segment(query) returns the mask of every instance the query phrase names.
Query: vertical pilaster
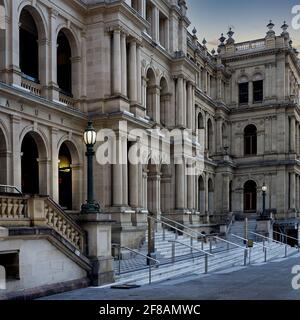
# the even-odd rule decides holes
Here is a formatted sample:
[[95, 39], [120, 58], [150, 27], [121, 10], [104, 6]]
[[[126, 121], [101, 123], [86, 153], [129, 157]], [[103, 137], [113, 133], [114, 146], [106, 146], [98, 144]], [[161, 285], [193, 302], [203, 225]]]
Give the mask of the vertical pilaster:
[[129, 57], [129, 62], [130, 60], [129, 67], [129, 96], [131, 104], [136, 104], [137, 102], [137, 49], [136, 42], [137, 41], [133, 40], [130, 42]]
[[116, 28], [113, 32], [113, 53], [112, 51], [113, 59], [113, 94], [118, 96], [121, 92], [121, 30]]
[[21, 189], [22, 185], [21, 180], [22, 173], [21, 170], [21, 143], [23, 143], [19, 140], [20, 138], [20, 124], [21, 120], [19, 117], [13, 116], [11, 117], [12, 147], [12, 179], [13, 185]]
[[121, 87], [122, 95], [126, 97], [127, 95], [127, 54], [126, 39], [126, 35], [127, 34], [123, 33], [121, 35], [121, 57], [122, 63], [121, 61], [122, 67], [121, 65], [122, 71], [122, 80]]

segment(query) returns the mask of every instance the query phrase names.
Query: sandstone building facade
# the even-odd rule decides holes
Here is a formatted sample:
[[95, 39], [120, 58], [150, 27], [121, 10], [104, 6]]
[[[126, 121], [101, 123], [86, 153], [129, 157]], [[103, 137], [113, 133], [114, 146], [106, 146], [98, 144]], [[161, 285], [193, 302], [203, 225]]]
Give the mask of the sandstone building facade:
[[[188, 33], [187, 3], [183, 0], [134, 0], [130, 1], [66, 0], [0, 0], [1, 9], [0, 46], [0, 146], [0, 185], [15, 186], [25, 194], [48, 195], [65, 210], [67, 216], [76, 217], [86, 197], [86, 172], [85, 147], [82, 138], [88, 119], [92, 119], [96, 130], [109, 129], [118, 130], [120, 121], [126, 121], [129, 129], [190, 129], [195, 134], [191, 146], [193, 150], [198, 142], [196, 130], [204, 130], [204, 171], [199, 176], [186, 175], [187, 161], [180, 165], [166, 165], [158, 152], [155, 165], [150, 162], [153, 154], [149, 154], [149, 164], [95, 164], [94, 180], [96, 200], [101, 203], [102, 211], [115, 221], [112, 227], [112, 241], [136, 249], [144, 238], [147, 225], [147, 214], [163, 215], [207, 233], [218, 231], [218, 227], [233, 213], [237, 216], [257, 216], [262, 209], [262, 185], [268, 186], [266, 207], [274, 216], [279, 225], [297, 227], [300, 209], [300, 124], [299, 101], [300, 67], [297, 50], [293, 48], [287, 25], [283, 24], [281, 34], [276, 35], [271, 21], [266, 34], [261, 39], [235, 44], [234, 34], [230, 29], [227, 39], [222, 35], [217, 51], [208, 52], [205, 41], [199, 43], [196, 30]], [[71, 260], [77, 264], [55, 281], [79, 279], [84, 276], [78, 265], [88, 272], [88, 264], [82, 256], [82, 262]], [[9, 216], [0, 213], [0, 226], [30, 226], [26, 219], [17, 219], [16, 214]], [[129, 139], [118, 133], [117, 142], [126, 150], [140, 141], [136, 137]], [[79, 246], [80, 231], [68, 220], [74, 233], [72, 241]], [[53, 249], [48, 249], [58, 262], [63, 258]], [[55, 211], [54, 204], [46, 201], [46, 209]], [[22, 244], [17, 241], [13, 244], [16, 250], [21, 250]], [[163, 138], [158, 143], [157, 152], [163, 148]], [[2, 208], [8, 205], [3, 199]], [[13, 246], [7, 243], [6, 251]], [[12, 203], [20, 210], [20, 204]]]

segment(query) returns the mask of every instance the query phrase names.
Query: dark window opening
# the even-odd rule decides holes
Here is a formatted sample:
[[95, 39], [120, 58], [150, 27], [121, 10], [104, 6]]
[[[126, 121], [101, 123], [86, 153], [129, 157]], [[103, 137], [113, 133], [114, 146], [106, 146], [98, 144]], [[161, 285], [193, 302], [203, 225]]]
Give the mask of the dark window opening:
[[255, 126], [254, 125], [250, 125], [245, 128], [244, 137], [244, 151], [245, 155], [256, 155], [257, 153], [257, 130]]
[[257, 81], [253, 82], [253, 99], [254, 103], [261, 102], [263, 101], [263, 81], [261, 80], [262, 81]]
[[249, 102], [249, 84], [247, 83], [243, 83], [239, 84], [239, 103], [241, 104], [245, 104]]
[[64, 142], [60, 148], [59, 155], [59, 203], [63, 208], [67, 210], [71, 210], [72, 208], [72, 176], [71, 155], [67, 146]]
[[257, 187], [255, 182], [253, 181], [249, 181], [245, 183], [244, 188], [244, 211], [249, 212], [256, 212], [257, 208]]
[[6, 275], [6, 280], [20, 280], [19, 263], [19, 252], [0, 252], [0, 266], [4, 266]]
[[22, 181], [22, 192], [26, 194], [39, 194], [39, 169], [38, 160], [39, 156], [38, 149], [37, 145], [33, 137], [28, 133], [23, 140], [21, 150], [22, 154], [21, 169], [22, 175], [21, 173]]
[[62, 92], [68, 96], [72, 96], [72, 66], [71, 57], [72, 57], [70, 44], [65, 34], [61, 31], [58, 36], [57, 43], [57, 79], [58, 85]]
[[38, 37], [38, 33], [36, 25], [30, 13], [24, 8], [20, 16], [19, 44], [20, 67], [22, 74], [23, 72], [23, 77], [35, 82], [38, 82], [39, 76], [39, 58]]

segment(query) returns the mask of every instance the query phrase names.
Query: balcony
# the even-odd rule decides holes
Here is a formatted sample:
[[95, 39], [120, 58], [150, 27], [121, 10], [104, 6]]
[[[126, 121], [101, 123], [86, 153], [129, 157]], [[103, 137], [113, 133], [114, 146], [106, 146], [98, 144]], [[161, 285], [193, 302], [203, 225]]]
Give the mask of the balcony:
[[59, 102], [69, 107], [74, 108], [74, 103], [75, 105], [73, 97], [69, 94], [66, 93], [62, 91], [60, 91], [59, 94]]
[[41, 85], [36, 81], [27, 76], [23, 75], [22, 76], [21, 83], [21, 87], [30, 92], [34, 95], [39, 96], [41, 96]]

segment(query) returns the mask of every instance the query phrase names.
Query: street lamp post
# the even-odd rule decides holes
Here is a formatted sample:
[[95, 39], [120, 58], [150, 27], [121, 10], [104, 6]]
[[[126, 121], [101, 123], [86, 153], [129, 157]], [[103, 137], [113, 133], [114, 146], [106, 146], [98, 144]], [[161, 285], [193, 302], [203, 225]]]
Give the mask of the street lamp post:
[[96, 139], [97, 135], [95, 130], [91, 121], [89, 121], [86, 129], [84, 133], [84, 142], [86, 146], [87, 150], [86, 152], [87, 160], [87, 202], [81, 206], [81, 212], [84, 214], [92, 214], [99, 213], [100, 211], [100, 206], [97, 202], [96, 204], [94, 198], [93, 174], [93, 158], [95, 154], [94, 150], [94, 146], [96, 142]]
[[262, 187], [263, 204], [262, 217], [264, 217], [266, 216], [266, 199], [267, 185], [266, 187], [265, 182]]

